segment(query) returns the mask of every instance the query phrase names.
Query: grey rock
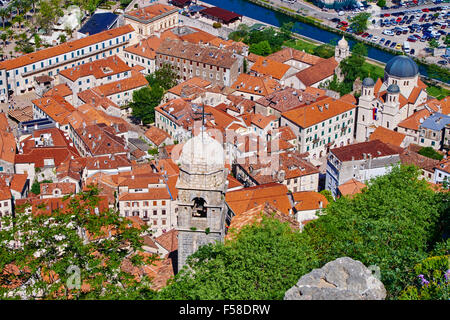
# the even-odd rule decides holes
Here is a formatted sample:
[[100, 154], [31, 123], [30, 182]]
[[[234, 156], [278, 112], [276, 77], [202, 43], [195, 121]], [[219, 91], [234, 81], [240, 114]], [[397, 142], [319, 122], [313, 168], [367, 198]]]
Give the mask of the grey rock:
[[322, 268], [314, 270], [300, 278], [296, 285], [289, 289], [285, 294], [284, 300], [384, 300], [386, 296], [386, 291], [382, 282], [375, 277], [369, 269], [365, 267], [363, 263], [352, 259], [348, 257], [343, 257], [327, 263]]

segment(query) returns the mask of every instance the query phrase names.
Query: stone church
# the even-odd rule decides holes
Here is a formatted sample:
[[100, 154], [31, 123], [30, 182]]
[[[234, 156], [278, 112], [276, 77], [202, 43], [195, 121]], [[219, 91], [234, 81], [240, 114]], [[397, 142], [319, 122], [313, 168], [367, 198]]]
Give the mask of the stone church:
[[176, 186], [178, 192], [178, 271], [185, 265], [187, 257], [194, 253], [200, 246], [218, 241], [224, 241], [226, 225], [232, 219], [228, 215], [228, 208], [225, 202], [225, 195], [227, 188], [227, 179], [228, 171], [225, 167], [225, 157], [222, 145], [204, 132], [187, 141], [183, 147], [180, 158], [180, 174]]
[[358, 117], [356, 127], [356, 140], [360, 142], [367, 141], [369, 137], [375, 130], [379, 126], [396, 131], [399, 123], [417, 111], [423, 109], [428, 96], [426, 90], [426, 85], [419, 79], [419, 69], [414, 60], [407, 56], [396, 56], [387, 63], [385, 67], [384, 80], [379, 79], [375, 82], [372, 78], [367, 78], [363, 80], [361, 94], [358, 105]]

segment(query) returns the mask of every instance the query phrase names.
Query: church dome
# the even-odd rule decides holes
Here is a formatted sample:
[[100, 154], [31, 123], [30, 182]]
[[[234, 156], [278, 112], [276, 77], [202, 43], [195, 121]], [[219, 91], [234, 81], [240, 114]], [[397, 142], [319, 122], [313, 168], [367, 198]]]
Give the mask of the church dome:
[[198, 135], [188, 140], [183, 147], [180, 158], [182, 168], [187, 170], [192, 173], [208, 173], [223, 169], [225, 165], [224, 150], [221, 144], [206, 133], [203, 132]]
[[387, 92], [392, 94], [396, 94], [400, 92], [400, 90], [399, 86], [395, 84], [391, 84], [387, 89]]
[[372, 78], [368, 77], [369, 78], [365, 78], [362, 83], [363, 86], [368, 87], [373, 87], [375, 84], [374, 80]]
[[345, 40], [344, 35], [341, 40], [338, 41], [338, 47], [343, 49], [348, 48], [348, 42]]
[[397, 56], [392, 59], [386, 64], [385, 71], [388, 75], [401, 78], [410, 78], [415, 76], [419, 73], [419, 69], [417, 65], [414, 60], [409, 57], [401, 55], [403, 56]]

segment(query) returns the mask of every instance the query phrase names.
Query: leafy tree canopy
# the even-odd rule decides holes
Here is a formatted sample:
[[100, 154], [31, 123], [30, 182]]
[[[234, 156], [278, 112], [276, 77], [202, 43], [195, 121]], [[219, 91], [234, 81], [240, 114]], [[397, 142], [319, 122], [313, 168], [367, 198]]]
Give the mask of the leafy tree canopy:
[[[99, 203], [98, 190], [92, 186], [88, 191], [83, 191], [75, 196], [67, 198], [64, 212], [57, 210], [37, 215], [30, 213], [24, 208], [18, 208], [13, 225], [11, 217], [3, 217], [0, 235], [0, 298], [53, 299], [139, 299], [141, 293], [146, 297], [151, 297], [150, 280], [145, 276], [137, 278], [122, 270], [121, 265], [125, 258], [129, 259], [132, 266], [153, 263], [156, 257], [141, 254], [142, 239], [139, 235], [146, 227], [136, 228], [129, 221], [112, 211], [99, 212], [95, 210]], [[135, 257], [139, 252], [139, 257]]]

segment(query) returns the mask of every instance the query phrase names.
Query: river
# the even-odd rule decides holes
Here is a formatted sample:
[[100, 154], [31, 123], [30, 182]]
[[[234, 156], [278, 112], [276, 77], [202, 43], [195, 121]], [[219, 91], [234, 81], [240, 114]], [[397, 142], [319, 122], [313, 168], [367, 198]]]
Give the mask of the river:
[[[265, 8], [244, 0], [202, 0], [203, 2], [235, 12], [259, 21], [279, 27], [286, 22], [295, 22], [293, 32], [326, 43], [336, 43], [342, 36], [299, 21], [287, 15]], [[388, 52], [375, 48], [371, 46], [367, 46], [368, 50], [368, 57], [381, 62], [386, 63], [395, 56]], [[427, 76], [426, 68], [422, 65], [418, 65], [420, 74], [424, 76]], [[350, 46], [354, 45], [356, 41], [349, 39], [348, 41]]]

